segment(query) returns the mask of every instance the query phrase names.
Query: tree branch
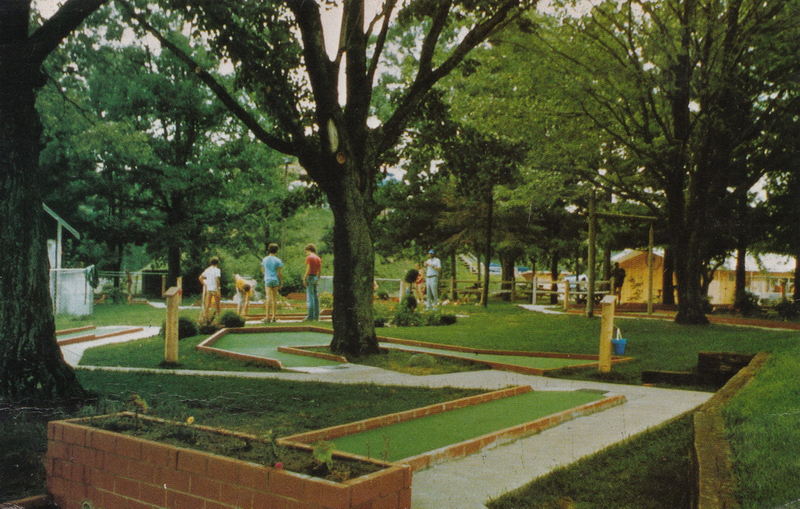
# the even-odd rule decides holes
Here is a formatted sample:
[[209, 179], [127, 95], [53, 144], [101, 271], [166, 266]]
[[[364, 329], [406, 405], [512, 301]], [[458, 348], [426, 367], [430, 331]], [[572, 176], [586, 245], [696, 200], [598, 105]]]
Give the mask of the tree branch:
[[30, 62], [41, 65], [51, 52], [55, 50], [61, 42], [85, 20], [84, 19], [101, 7], [108, 0], [69, 0], [59, 8], [57, 12], [32, 34], [29, 40], [30, 50]]
[[118, 0], [125, 10], [147, 31], [154, 35], [164, 47], [168, 49], [177, 57], [192, 69], [201, 81], [206, 84], [217, 97], [226, 107], [235, 116], [252, 132], [255, 137], [270, 147], [285, 154], [297, 155], [298, 150], [295, 144], [275, 136], [262, 127], [256, 118], [241, 105], [210, 73], [206, 71], [188, 54], [164, 36], [141, 15], [125, 0]]
[[[509, 15], [513, 9], [520, 7], [520, 3], [535, 5], [536, 2], [522, 2], [518, 0], [503, 0], [492, 15], [484, 21], [475, 25], [438, 68], [425, 73], [424, 63], [421, 59], [416, 78], [402, 99], [392, 115], [379, 132], [381, 137], [376, 147], [377, 154], [382, 153], [394, 145], [402, 133], [403, 127], [410, 116], [428, 91], [440, 80], [455, 68], [465, 57], [469, 52], [512, 19]], [[519, 10], [515, 13], [518, 15], [523, 11]]]

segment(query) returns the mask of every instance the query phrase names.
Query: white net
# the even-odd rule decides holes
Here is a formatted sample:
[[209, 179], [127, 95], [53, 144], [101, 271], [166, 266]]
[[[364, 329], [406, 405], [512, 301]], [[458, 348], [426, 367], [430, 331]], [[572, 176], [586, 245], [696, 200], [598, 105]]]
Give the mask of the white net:
[[50, 269], [50, 294], [53, 302], [55, 313], [76, 316], [85, 316], [93, 314], [94, 293], [89, 278], [91, 267], [78, 269]]

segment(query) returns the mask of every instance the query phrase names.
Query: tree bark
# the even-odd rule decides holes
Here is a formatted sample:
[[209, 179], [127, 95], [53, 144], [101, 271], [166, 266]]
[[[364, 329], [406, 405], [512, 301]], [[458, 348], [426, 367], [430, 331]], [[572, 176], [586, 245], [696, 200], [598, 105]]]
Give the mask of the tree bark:
[[[3, 297], [0, 301], [0, 400], [10, 401], [53, 402], [86, 397], [71, 368], [64, 361], [55, 338], [55, 326], [49, 289], [49, 263], [46, 246], [46, 230], [42, 207], [41, 183], [45, 181], [38, 164], [41, 128], [35, 108], [35, 90], [38, 85], [38, 66], [34, 69], [24, 58], [24, 45], [16, 41], [0, 40], [0, 154], [0, 209], [3, 219], [0, 223], [0, 293]], [[27, 12], [4, 12], [1, 14], [21, 16], [27, 30]], [[0, 21], [0, 33], [9, 27]], [[0, 37], [5, 39], [8, 32]]]
[[662, 303], [665, 305], [675, 305], [674, 267], [673, 260], [674, 259], [673, 250], [667, 246], [664, 253], [664, 260], [662, 282]]
[[337, 183], [340, 190], [327, 194], [334, 217], [334, 303], [333, 318], [334, 334], [330, 347], [334, 352], [346, 355], [357, 356], [380, 352], [375, 332], [372, 302], [374, 275], [374, 252], [367, 204], [359, 185], [359, 180], [354, 169], [345, 167], [342, 177]]
[[743, 310], [743, 304], [746, 298], [746, 247], [742, 245], [742, 242], [740, 241], [737, 251], [735, 278], [735, 291], [734, 310], [739, 311]]
[[[551, 275], [551, 291], [556, 292], [558, 289], [557, 280], [558, 282], [559, 272], [558, 267], [559, 261], [559, 257], [557, 253], [553, 253], [551, 260], [551, 265], [550, 269]], [[550, 293], [550, 304], [555, 305], [558, 303], [558, 297], [557, 293]]]

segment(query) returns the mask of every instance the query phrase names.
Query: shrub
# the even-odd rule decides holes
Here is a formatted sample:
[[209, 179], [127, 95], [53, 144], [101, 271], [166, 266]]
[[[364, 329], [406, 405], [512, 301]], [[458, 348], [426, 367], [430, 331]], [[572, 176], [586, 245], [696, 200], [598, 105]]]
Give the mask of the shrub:
[[376, 293], [376, 294], [379, 299], [384, 300], [389, 300], [389, 294], [385, 290], [381, 290]]
[[443, 314], [438, 311], [432, 311], [424, 314], [424, 319], [425, 325], [431, 326], [450, 325], [456, 323], [457, 319], [455, 315], [449, 314]]
[[745, 291], [743, 295], [738, 299], [735, 305], [736, 310], [744, 316], [757, 316], [762, 314], [762, 310], [758, 303], [758, 297], [752, 293]]
[[220, 319], [222, 326], [227, 328], [244, 327], [245, 325], [245, 320], [237, 313], [233, 311], [227, 311], [223, 313]]
[[[178, 340], [188, 337], [195, 336], [198, 334], [198, 324], [193, 320], [189, 318], [183, 317], [179, 317], [178, 322]], [[161, 327], [161, 331], [162, 337], [165, 333], [166, 329], [166, 321], [163, 321]]]
[[792, 319], [796, 317], [800, 314], [800, 310], [797, 303], [791, 301], [784, 299], [774, 306], [774, 309], [783, 320], [787, 320]]
[[392, 323], [397, 326], [419, 326], [423, 324], [423, 316], [412, 309], [406, 308], [408, 307], [399, 306], [397, 311], [392, 320]]

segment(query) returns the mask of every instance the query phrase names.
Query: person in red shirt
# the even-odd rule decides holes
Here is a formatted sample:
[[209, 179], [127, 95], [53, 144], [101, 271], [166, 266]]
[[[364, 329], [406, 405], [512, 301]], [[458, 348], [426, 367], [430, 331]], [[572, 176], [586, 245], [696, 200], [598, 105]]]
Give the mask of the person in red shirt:
[[303, 283], [306, 289], [307, 305], [307, 315], [304, 320], [307, 321], [318, 321], [320, 314], [320, 308], [318, 292], [318, 284], [321, 271], [322, 260], [316, 253], [316, 247], [312, 244], [308, 244], [305, 248], [306, 259], [305, 260], [306, 269], [303, 278]]

